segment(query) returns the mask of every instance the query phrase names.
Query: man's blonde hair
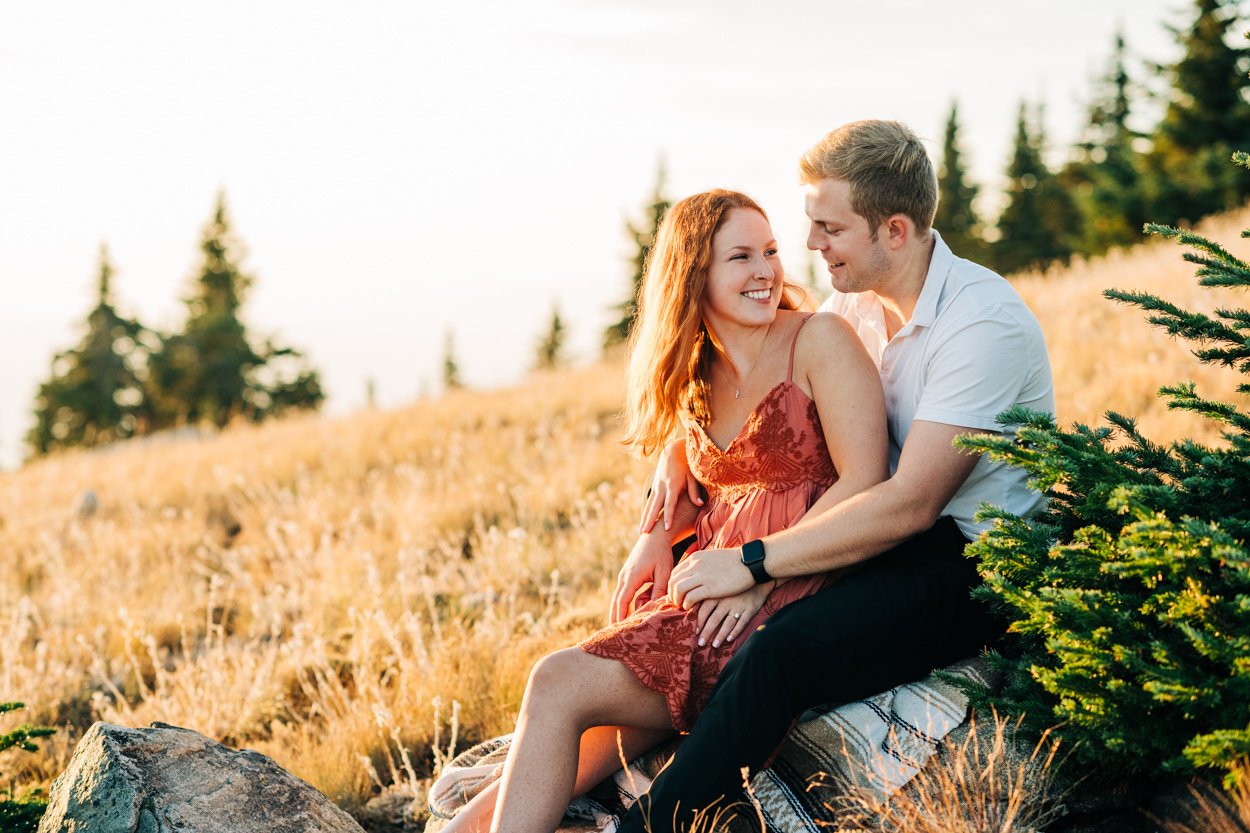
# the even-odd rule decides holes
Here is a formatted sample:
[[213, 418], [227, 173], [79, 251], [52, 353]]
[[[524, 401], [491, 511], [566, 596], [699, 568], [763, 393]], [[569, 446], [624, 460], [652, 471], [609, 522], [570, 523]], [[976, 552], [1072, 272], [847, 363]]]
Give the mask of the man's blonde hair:
[[813, 184], [823, 179], [839, 179], [849, 183], [852, 209], [867, 220], [875, 239], [876, 231], [890, 215], [903, 214], [912, 219], [920, 233], [927, 232], [932, 225], [937, 205], [937, 181], [932, 164], [918, 137], [907, 127], [898, 121], [864, 120], [846, 124], [832, 131], [805, 153], [800, 162], [800, 174], [803, 184]]

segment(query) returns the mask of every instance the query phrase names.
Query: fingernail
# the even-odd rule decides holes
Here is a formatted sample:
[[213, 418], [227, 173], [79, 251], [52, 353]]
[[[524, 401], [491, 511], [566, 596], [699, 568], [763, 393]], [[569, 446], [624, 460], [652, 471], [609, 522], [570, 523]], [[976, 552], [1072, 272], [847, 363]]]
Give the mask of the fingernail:
[[719, 648], [720, 646], [720, 641], [716, 639], [713, 643], [713, 647], [715, 648]]
[[701, 637], [698, 641], [698, 645], [701, 647], [705, 646], [705, 640]]
[[731, 634], [728, 636], [726, 641], [733, 641], [734, 637], [734, 634]]

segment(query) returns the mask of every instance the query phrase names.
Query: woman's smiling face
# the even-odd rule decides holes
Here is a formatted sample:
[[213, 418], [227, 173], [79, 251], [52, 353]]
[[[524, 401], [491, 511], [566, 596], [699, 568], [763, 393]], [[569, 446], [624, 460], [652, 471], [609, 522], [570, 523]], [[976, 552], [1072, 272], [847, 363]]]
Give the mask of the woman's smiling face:
[[711, 259], [702, 304], [704, 321], [715, 331], [726, 326], [764, 326], [770, 324], [775, 317], [781, 298], [784, 274], [771, 226], [759, 212], [746, 208], [733, 208], [711, 240]]

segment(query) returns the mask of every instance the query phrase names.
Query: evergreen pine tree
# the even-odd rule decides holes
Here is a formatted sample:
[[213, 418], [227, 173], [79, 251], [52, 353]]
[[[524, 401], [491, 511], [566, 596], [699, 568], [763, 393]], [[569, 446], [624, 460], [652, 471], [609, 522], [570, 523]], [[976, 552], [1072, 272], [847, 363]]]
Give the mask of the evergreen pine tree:
[[112, 282], [113, 268], [108, 257], [107, 246], [101, 245], [96, 304], [87, 316], [85, 336], [77, 347], [56, 355], [52, 363], [52, 377], [40, 386], [35, 405], [35, 424], [27, 437], [27, 444], [35, 454], [44, 454], [55, 449], [81, 445], [89, 446], [132, 436], [142, 430], [140, 415], [144, 402], [141, 374], [145, 361], [145, 329], [138, 321], [122, 317], [114, 308]]
[[657, 167], [656, 183], [642, 222], [626, 221], [626, 229], [636, 248], [632, 260], [631, 290], [629, 298], [614, 308], [621, 318], [606, 328], [603, 338], [603, 347], [608, 348], [627, 341], [637, 314], [637, 297], [644, 276], [648, 258], [661, 221], [671, 203], [665, 194], [666, 178], [666, 168], [662, 158]]
[[[1037, 729], [1056, 724], [1079, 758], [1122, 773], [1213, 772], [1235, 777], [1237, 761], [1250, 755], [1250, 548], [1250, 409], [1201, 397], [1191, 382], [1160, 388], [1170, 408], [1194, 411], [1220, 423], [1224, 442], [1208, 446], [1188, 439], [1162, 446], [1143, 437], [1132, 418], [1108, 412], [1109, 427], [1060, 429], [1052, 417], [1015, 409], [999, 417], [1014, 433], [963, 437], [956, 444], [1023, 467], [1050, 498], [1046, 512], [1027, 520], [996, 510], [985, 511], [997, 524], [971, 546], [987, 582], [982, 595], [998, 604], [1011, 619], [1015, 640], [997, 661], [1008, 674], [998, 706], [1024, 713]], [[1193, 344], [1196, 358], [1250, 375], [1250, 310], [1221, 308], [1210, 315], [1190, 312], [1148, 293], [1108, 290], [1106, 297], [1144, 309], [1152, 323]], [[1250, 265], [1204, 237], [1163, 225], [1148, 228], [1193, 249], [1183, 257], [1196, 265], [1200, 285], [1250, 288]], [[1250, 167], [1250, 157], [1239, 153], [1238, 164]], [[1238, 392], [1250, 395], [1250, 383], [1241, 383]]]
[[566, 327], [560, 315], [558, 306], [553, 305], [552, 314], [547, 332], [540, 340], [537, 346], [535, 368], [541, 370], [548, 370], [558, 368], [563, 362], [563, 353], [566, 334]]
[[454, 334], [450, 328], [445, 332], [442, 365], [442, 373], [443, 387], [445, 391], [457, 390], [464, 387], [460, 374], [459, 366], [455, 354]]
[[1070, 199], [1044, 161], [1043, 153], [1045, 141], [1040, 108], [1035, 118], [1036, 125], [1030, 125], [1026, 105], [1021, 103], [1018, 115], [1015, 140], [1007, 174], [1009, 182], [1007, 192], [1008, 202], [998, 220], [999, 239], [992, 246], [990, 259], [995, 269], [1006, 275], [1027, 269], [1043, 269], [1056, 261], [1065, 261], [1073, 251], [1068, 241], [1073, 229], [1075, 210]]
[[1086, 256], [1098, 255], [1113, 247], [1134, 245], [1142, 240], [1142, 227], [1148, 218], [1140, 180], [1142, 161], [1134, 143], [1140, 136], [1129, 126], [1131, 81], [1126, 65], [1126, 44], [1122, 34], [1117, 34], [1109, 72], [1100, 83], [1100, 89], [1089, 108], [1087, 124], [1075, 148], [1074, 157], [1060, 175], [1061, 182], [1072, 192], [1081, 215], [1081, 234], [1075, 242], [1076, 250]]
[[934, 226], [956, 255], [979, 262], [985, 259], [987, 247], [982, 232], [981, 223], [976, 213], [974, 205], [979, 189], [968, 177], [959, 145], [958, 101], [952, 101], [950, 112], [946, 123], [941, 161], [938, 173], [938, 203]]
[[[0, 797], [0, 831], [7, 833], [35, 833], [39, 822], [47, 807], [47, 802], [36, 792], [28, 795]], [[38, 748], [33, 739], [50, 736], [56, 731], [48, 727], [36, 727], [25, 723], [8, 732], [0, 735], [0, 752], [15, 748], [34, 753]], [[24, 704], [19, 702], [0, 703], [0, 715], [24, 708]]]
[[254, 347], [241, 318], [241, 308], [253, 279], [241, 270], [242, 246], [231, 230], [223, 192], [218, 196], [213, 216], [203, 230], [200, 248], [203, 260], [186, 301], [188, 316], [181, 332], [162, 337], [159, 349], [152, 355], [149, 379], [149, 411], [153, 428], [205, 422], [221, 427], [237, 415], [255, 421], [291, 408], [318, 407], [324, 398], [318, 374], [306, 366], [300, 353], [292, 348], [276, 347], [271, 340]]
[[1182, 57], [1167, 70], [1172, 85], [1165, 113], [1153, 136], [1154, 145], [1146, 160], [1149, 174], [1146, 181], [1151, 215], [1190, 224], [1209, 213], [1241, 205], [1250, 194], [1250, 182], [1226, 163], [1233, 152], [1250, 141], [1250, 105], [1246, 100], [1247, 82], [1246, 73], [1250, 52], [1245, 46], [1231, 46], [1227, 40], [1238, 25], [1237, 3], [1230, 0], [1194, 0], [1194, 19], [1188, 28], [1173, 31], [1184, 51]]

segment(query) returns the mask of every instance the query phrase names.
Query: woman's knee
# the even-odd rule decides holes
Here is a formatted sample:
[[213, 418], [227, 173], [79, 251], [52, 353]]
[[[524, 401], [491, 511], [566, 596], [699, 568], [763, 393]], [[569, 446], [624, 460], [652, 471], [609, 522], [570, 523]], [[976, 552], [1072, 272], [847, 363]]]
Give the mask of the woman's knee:
[[581, 649], [574, 647], [556, 651], [539, 659], [531, 670], [527, 688], [527, 699], [532, 696], [540, 697], [546, 701], [558, 698], [561, 694], [569, 689], [571, 681], [577, 680], [586, 654]]

